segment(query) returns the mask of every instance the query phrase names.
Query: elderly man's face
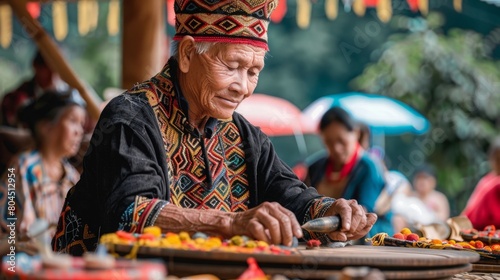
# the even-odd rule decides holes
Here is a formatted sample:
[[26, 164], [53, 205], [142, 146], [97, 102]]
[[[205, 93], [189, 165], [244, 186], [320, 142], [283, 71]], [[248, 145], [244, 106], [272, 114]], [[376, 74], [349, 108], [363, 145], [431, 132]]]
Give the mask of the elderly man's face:
[[190, 93], [193, 97], [190, 104], [190, 112], [199, 117], [206, 116], [222, 119], [230, 118], [240, 102], [251, 95], [256, 88], [260, 71], [264, 68], [265, 49], [243, 44], [217, 44], [206, 53], [202, 54], [194, 54], [190, 60], [188, 76], [189, 82], [187, 86]]

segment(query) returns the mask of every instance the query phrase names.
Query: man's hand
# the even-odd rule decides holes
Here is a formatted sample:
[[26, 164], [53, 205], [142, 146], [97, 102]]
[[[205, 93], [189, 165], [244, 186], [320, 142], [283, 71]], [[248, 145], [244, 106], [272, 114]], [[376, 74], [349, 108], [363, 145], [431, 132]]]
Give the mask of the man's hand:
[[339, 215], [341, 218], [341, 226], [340, 230], [328, 234], [331, 239], [340, 241], [355, 240], [361, 238], [367, 234], [377, 220], [377, 215], [373, 213], [367, 213], [362, 206], [358, 204], [356, 200], [337, 199], [331, 206], [326, 213], [325, 216]]
[[274, 244], [282, 244], [286, 246], [291, 246], [294, 236], [298, 238], [302, 237], [302, 230], [294, 214], [276, 202], [265, 202], [260, 205], [247, 211], [235, 213], [232, 219], [231, 228], [231, 235], [246, 235], [252, 238]]

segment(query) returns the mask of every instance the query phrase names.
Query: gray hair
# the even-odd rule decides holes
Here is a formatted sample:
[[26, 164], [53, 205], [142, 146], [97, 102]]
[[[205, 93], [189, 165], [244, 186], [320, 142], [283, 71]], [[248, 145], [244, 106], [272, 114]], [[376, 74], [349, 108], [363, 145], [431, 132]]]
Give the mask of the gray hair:
[[[225, 43], [213, 42], [195, 42], [195, 47], [196, 51], [198, 54], [202, 54], [207, 52], [213, 47], [217, 44], [223, 44]], [[179, 52], [179, 41], [173, 40], [171, 42], [170, 52], [171, 50], [171, 56], [173, 56], [178, 62], [179, 55], [178, 50]]]

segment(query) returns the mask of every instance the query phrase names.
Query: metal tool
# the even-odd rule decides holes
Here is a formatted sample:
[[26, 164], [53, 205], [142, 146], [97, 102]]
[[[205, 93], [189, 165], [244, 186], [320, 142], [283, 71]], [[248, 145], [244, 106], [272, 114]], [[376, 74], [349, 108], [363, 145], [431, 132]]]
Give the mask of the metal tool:
[[303, 229], [313, 232], [325, 233], [332, 232], [338, 230], [341, 226], [341, 221], [339, 216], [326, 216], [328, 217], [324, 217], [311, 220], [307, 222], [303, 225], [302, 226]]

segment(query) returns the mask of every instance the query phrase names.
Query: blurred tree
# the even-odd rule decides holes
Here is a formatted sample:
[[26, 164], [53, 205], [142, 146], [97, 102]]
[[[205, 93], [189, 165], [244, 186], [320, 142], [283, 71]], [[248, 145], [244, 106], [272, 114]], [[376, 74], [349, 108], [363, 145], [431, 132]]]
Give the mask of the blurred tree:
[[[412, 146], [415, 150], [406, 158], [400, 156], [396, 159], [392, 158], [393, 167], [405, 167], [408, 173], [426, 160], [437, 167], [439, 185], [456, 207], [452, 210], [452, 214], [459, 214], [480, 176], [488, 171], [486, 152], [488, 144], [492, 137], [499, 134], [500, 118], [500, 62], [493, 60], [489, 57], [484, 44], [484, 36], [474, 32], [455, 29], [450, 31], [445, 35], [439, 31], [444, 19], [436, 13], [428, 16], [426, 20], [420, 19], [400, 18], [394, 22], [411, 27], [412, 34], [393, 35], [387, 43], [382, 46], [380, 60], [366, 67], [362, 75], [353, 80], [351, 84], [356, 89], [368, 92], [384, 94], [401, 100], [411, 105], [424, 114], [431, 122], [434, 128], [423, 138], [414, 138]], [[388, 156], [398, 151], [391, 151], [388, 146]]]

